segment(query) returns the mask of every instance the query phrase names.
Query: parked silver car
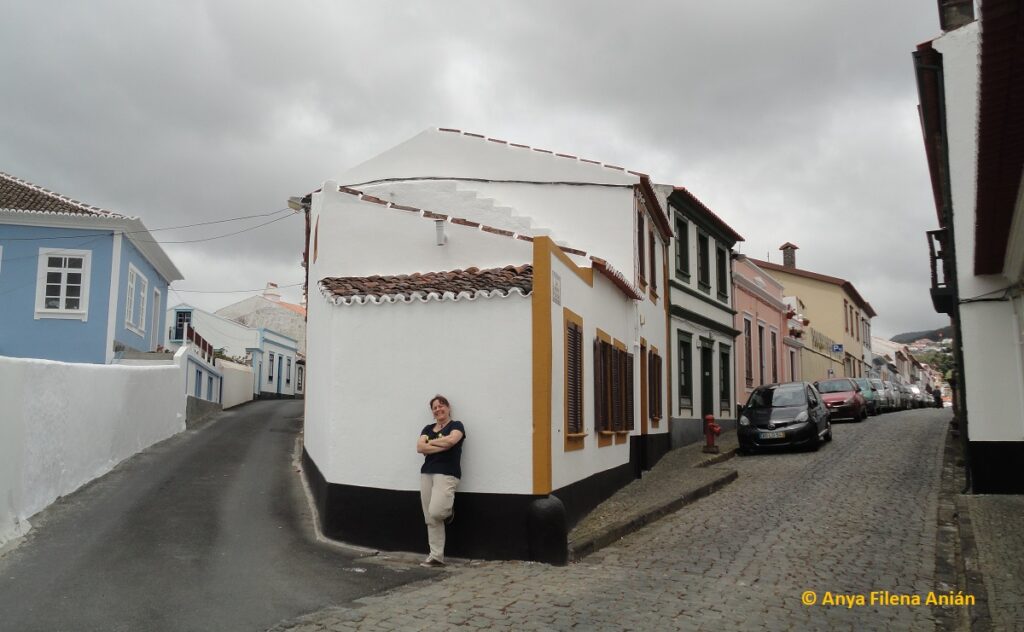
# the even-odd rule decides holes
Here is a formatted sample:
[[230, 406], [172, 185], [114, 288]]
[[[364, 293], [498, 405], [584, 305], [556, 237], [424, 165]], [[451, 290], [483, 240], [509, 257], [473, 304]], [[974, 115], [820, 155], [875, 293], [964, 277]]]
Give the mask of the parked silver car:
[[914, 401], [913, 408], [921, 408], [926, 406], [926, 395], [917, 385], [912, 385], [909, 387], [913, 395]]
[[880, 412], [886, 412], [890, 411], [894, 408], [893, 397], [891, 386], [887, 387], [885, 382], [878, 378], [870, 378], [869, 381], [878, 393], [878, 399], [877, 410]]
[[890, 394], [892, 407], [891, 410], [896, 411], [902, 410], [903, 407], [902, 402], [902, 394], [899, 388], [899, 384], [889, 381], [882, 382], [885, 384]]

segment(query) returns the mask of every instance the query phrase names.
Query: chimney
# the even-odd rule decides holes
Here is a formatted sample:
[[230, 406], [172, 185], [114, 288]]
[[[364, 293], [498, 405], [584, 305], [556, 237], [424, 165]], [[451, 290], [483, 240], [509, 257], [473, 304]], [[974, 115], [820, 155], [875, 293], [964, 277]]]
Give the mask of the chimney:
[[263, 297], [271, 301], [276, 302], [280, 302], [281, 298], [280, 294], [278, 291], [278, 284], [272, 282], [268, 282], [265, 289], [263, 293]]
[[789, 268], [796, 268], [795, 256], [795, 252], [798, 248], [797, 246], [789, 242], [787, 242], [778, 248], [783, 251], [783, 266]]

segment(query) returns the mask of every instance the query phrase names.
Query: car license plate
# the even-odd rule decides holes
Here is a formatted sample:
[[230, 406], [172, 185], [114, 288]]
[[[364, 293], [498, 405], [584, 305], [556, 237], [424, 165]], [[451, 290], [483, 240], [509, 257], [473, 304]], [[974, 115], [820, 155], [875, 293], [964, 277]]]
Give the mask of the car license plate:
[[786, 432], [782, 431], [773, 431], [769, 432], [761, 432], [758, 437], [763, 440], [766, 439], [775, 439], [784, 438]]

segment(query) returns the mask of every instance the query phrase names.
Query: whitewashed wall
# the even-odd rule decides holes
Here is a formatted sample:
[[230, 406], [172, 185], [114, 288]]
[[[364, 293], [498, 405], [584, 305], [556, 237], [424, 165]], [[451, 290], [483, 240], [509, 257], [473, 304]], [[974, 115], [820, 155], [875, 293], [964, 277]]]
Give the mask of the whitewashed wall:
[[[251, 328], [239, 323], [188, 305], [179, 305], [168, 309], [167, 314], [167, 321], [173, 327], [176, 311], [192, 310], [192, 327], [216, 349], [223, 349], [226, 355], [233, 357], [246, 358], [248, 348], [256, 347], [258, 339], [258, 330]], [[181, 346], [180, 342], [169, 341], [167, 345], [177, 348]]]
[[[969, 434], [972, 441], [1024, 441], [1024, 388], [1024, 368], [1021, 361], [1017, 320], [1011, 302], [960, 304], [967, 406], [970, 413]], [[1002, 275], [974, 276], [973, 271], [975, 252], [975, 222], [978, 95], [978, 22], [943, 35], [934, 42], [935, 49], [942, 53], [946, 91], [945, 97], [949, 142], [950, 175], [954, 213], [959, 291], [963, 299], [1000, 291], [1012, 282]]]
[[[297, 341], [281, 334], [267, 329], [260, 329], [259, 334], [259, 347], [263, 350], [253, 358], [254, 368], [254, 379], [253, 386], [255, 394], [264, 393], [278, 394], [287, 397], [295, 396], [296, 379]], [[270, 379], [271, 365], [273, 369], [273, 380]], [[274, 359], [271, 363], [272, 354]], [[278, 362], [280, 357], [280, 367]]]
[[[552, 272], [559, 277], [561, 288], [561, 306], [551, 302], [552, 344], [551, 440], [552, 444], [552, 489], [558, 489], [592, 475], [624, 464], [629, 461], [629, 442], [599, 448], [594, 419], [594, 405], [593, 342], [598, 328], [613, 338], [625, 343], [628, 351], [634, 354], [634, 404], [635, 434], [640, 434], [639, 341], [637, 308], [613, 284], [600, 274], [595, 273], [593, 289], [560, 260], [552, 258]], [[590, 434], [584, 439], [584, 449], [566, 452], [564, 448], [564, 413], [565, 337], [563, 331], [563, 308], [567, 308], [583, 318], [583, 387], [584, 430]]]
[[214, 315], [235, 321], [256, 330], [263, 328], [278, 332], [296, 341], [301, 354], [305, 351], [306, 329], [304, 316], [283, 306], [279, 301], [272, 300], [263, 296], [255, 296], [217, 310]]
[[530, 217], [534, 227], [550, 229], [552, 239], [606, 260], [615, 268], [631, 279], [635, 268], [634, 257], [635, 226], [634, 191], [631, 185], [615, 187], [567, 185], [539, 185], [504, 183], [473, 183], [481, 194], [513, 208], [519, 214]]
[[220, 403], [222, 375], [217, 369], [196, 351], [193, 344], [180, 348], [176, 354], [176, 360], [180, 353], [182, 357], [181, 365], [184, 377], [184, 394], [215, 403]]
[[461, 492], [532, 494], [532, 387], [530, 298], [515, 294], [503, 297], [372, 305], [333, 306], [316, 290], [309, 300], [309, 346], [305, 428], [305, 447], [328, 482], [393, 490], [417, 490], [423, 457], [414, 450], [420, 430], [433, 420], [427, 403], [434, 394], [442, 393], [451, 401], [453, 418], [465, 422], [468, 436], [463, 451]]
[[[446, 246], [437, 246], [434, 222], [407, 211], [385, 208], [380, 205], [361, 201], [353, 196], [337, 192], [337, 185], [329, 182], [324, 184], [324, 192], [314, 195], [311, 211], [314, 234], [310, 268], [310, 293], [315, 292], [315, 283], [326, 276], [357, 276], [408, 274], [412, 272], [445, 271], [474, 266], [481, 269], [530, 263], [532, 259], [531, 245], [527, 242], [482, 232], [477, 229], [446, 223], [445, 228], [448, 239]], [[382, 248], [381, 239], [387, 239], [386, 247]]]
[[253, 389], [253, 367], [219, 359], [216, 362], [216, 367], [222, 373], [223, 384], [222, 407], [226, 409], [253, 400], [254, 396]]
[[185, 429], [185, 402], [182, 366], [183, 353], [179, 352], [176, 365], [141, 366], [74, 364], [43, 360], [0, 357], [0, 400], [3, 404], [0, 416], [0, 544], [26, 530], [29, 518], [61, 497], [109, 471], [121, 461]]

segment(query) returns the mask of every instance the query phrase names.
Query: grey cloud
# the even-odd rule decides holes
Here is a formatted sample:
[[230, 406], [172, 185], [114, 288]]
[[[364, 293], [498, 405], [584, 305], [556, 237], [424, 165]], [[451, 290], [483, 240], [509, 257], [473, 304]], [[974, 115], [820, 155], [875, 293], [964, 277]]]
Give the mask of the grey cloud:
[[[136, 3], [110, 0], [85, 4], [13, 3], [0, 26], [0, 62], [7, 97], [0, 102], [0, 169], [97, 205], [140, 216], [152, 227], [266, 212], [429, 126], [453, 126], [644, 170], [660, 181], [686, 185], [749, 239], [743, 250], [758, 257], [789, 239], [801, 245], [801, 264], [854, 280], [893, 330], [913, 329], [930, 318], [926, 292], [927, 274], [922, 232], [935, 223], [914, 107], [916, 103], [910, 51], [938, 30], [934, 2], [743, 2], [695, 3], [520, 0], [516, 2], [295, 2], [257, 7], [241, 2]], [[301, 255], [301, 220], [295, 219], [227, 240], [167, 247], [186, 273], [185, 288], [261, 287], [268, 280], [285, 281]], [[167, 239], [196, 237], [201, 231], [179, 231]], [[831, 236], [845, 230], [841, 246]], [[208, 301], [238, 297], [206, 295]]]

